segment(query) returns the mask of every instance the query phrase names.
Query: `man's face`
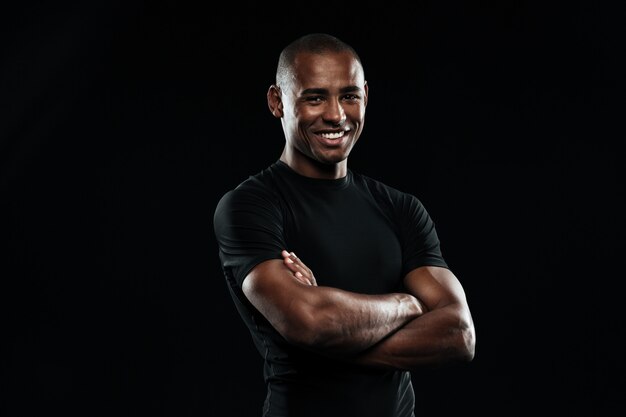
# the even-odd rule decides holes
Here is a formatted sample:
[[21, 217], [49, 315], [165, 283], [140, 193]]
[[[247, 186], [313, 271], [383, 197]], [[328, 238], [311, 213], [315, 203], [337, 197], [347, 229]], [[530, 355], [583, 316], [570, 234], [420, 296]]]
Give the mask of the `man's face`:
[[288, 85], [280, 86], [283, 109], [282, 123], [288, 145], [294, 148], [294, 157], [306, 157], [323, 164], [336, 164], [346, 159], [361, 133], [364, 123], [365, 109], [367, 101], [367, 88], [362, 67], [350, 52], [328, 53], [323, 54], [301, 53], [296, 57], [293, 69], [293, 76]]

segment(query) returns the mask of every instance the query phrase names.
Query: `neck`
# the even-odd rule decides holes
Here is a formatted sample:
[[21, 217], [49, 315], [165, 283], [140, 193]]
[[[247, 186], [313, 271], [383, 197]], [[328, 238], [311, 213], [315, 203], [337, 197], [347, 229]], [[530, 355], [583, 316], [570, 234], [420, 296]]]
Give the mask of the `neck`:
[[347, 174], [347, 158], [337, 163], [324, 164], [301, 154], [298, 156], [294, 155], [294, 152], [289, 152], [286, 147], [281, 155], [280, 160], [288, 165], [292, 169], [300, 175], [312, 178], [323, 179], [337, 179], [345, 177]]

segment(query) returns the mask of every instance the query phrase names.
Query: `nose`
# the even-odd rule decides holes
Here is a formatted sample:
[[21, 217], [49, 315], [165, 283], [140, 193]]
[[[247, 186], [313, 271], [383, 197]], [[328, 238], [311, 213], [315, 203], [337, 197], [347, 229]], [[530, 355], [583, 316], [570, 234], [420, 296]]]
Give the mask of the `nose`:
[[328, 101], [323, 117], [324, 121], [331, 124], [335, 126], [339, 126], [343, 125], [346, 120], [346, 115], [342, 105], [338, 99], [334, 99]]

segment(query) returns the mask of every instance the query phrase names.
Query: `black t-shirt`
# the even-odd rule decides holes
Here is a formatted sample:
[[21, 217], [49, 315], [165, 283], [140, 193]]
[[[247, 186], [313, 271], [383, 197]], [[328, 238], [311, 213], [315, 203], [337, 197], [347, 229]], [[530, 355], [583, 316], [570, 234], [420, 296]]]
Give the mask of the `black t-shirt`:
[[219, 255], [231, 295], [242, 318], [250, 330], [254, 343], [265, 361], [264, 374], [268, 389], [262, 416], [269, 417], [340, 417], [408, 417], [413, 415], [414, 395], [409, 372], [376, 370], [345, 363], [290, 345], [248, 301], [241, 289], [243, 280], [254, 266], [268, 259], [281, 259], [282, 249], [295, 252], [314, 273], [318, 284], [366, 294], [379, 294], [403, 291], [403, 277], [413, 269], [425, 265], [447, 267], [442, 255], [434, 224], [423, 206], [417, 198], [350, 170], [344, 178], [333, 180], [314, 179], [300, 175], [279, 160], [224, 195], [218, 204], [214, 218], [214, 227], [219, 249]]

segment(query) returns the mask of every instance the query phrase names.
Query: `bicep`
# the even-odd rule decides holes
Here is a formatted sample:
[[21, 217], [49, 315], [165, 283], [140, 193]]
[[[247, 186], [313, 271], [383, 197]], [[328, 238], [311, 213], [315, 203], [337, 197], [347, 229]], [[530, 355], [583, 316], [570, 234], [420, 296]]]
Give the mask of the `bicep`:
[[262, 262], [254, 267], [245, 278], [242, 284], [243, 293], [251, 303], [269, 322], [282, 336], [289, 340], [297, 336], [298, 329], [306, 329], [312, 317], [312, 311], [308, 308], [312, 303], [313, 293], [311, 287], [298, 281], [284, 264], [282, 260], [273, 259]]
[[414, 269], [407, 274], [404, 279], [404, 284], [409, 293], [416, 297], [426, 306], [428, 310], [432, 310], [455, 304], [466, 306], [466, 298], [464, 290], [461, 284], [453, 272], [446, 268], [431, 266], [423, 266]]

